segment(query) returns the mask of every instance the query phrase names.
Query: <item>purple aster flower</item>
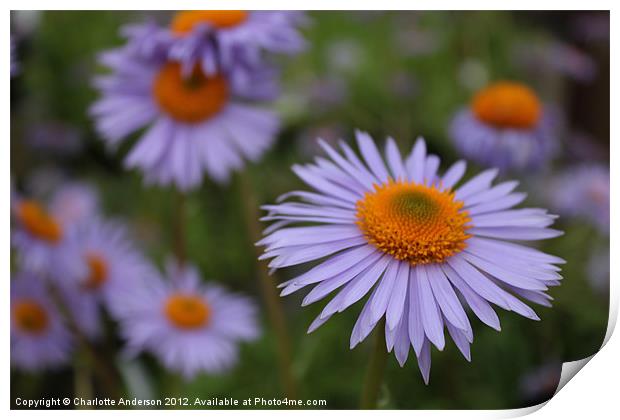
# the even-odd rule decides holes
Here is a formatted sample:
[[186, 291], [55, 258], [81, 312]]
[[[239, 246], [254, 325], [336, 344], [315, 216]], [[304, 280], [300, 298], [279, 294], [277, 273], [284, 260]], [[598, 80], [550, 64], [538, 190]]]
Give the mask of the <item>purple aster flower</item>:
[[265, 51], [275, 53], [293, 54], [302, 50], [306, 44], [297, 27], [305, 21], [304, 13], [295, 11], [250, 11], [197, 10], [176, 12], [168, 29], [153, 23], [139, 24], [127, 26], [123, 31], [130, 39], [130, 47], [144, 55], [163, 54], [172, 60], [181, 62], [186, 73], [191, 73], [197, 63], [206, 75], [211, 75], [241, 67], [255, 67], [261, 65], [261, 53]]
[[12, 216], [16, 224], [11, 233], [11, 244], [17, 250], [21, 269], [34, 272], [42, 276], [51, 278], [60, 284], [69, 283], [86, 274], [87, 268], [83, 261], [77, 257], [79, 253], [77, 248], [67, 239], [71, 234], [72, 226], [62, 223], [61, 218], [50, 212], [39, 202], [14, 195], [11, 202]]
[[[564, 263], [562, 259], [514, 242], [556, 237], [562, 232], [548, 228], [556, 217], [539, 208], [512, 209], [525, 198], [525, 194], [513, 192], [518, 182], [510, 181], [491, 186], [498, 170], [490, 169], [459, 185], [467, 164], [462, 161], [455, 163], [441, 176], [438, 171], [440, 160], [437, 155], [427, 154], [424, 140], [419, 139], [410, 154], [403, 160], [393, 139], [386, 141], [385, 162], [369, 135], [358, 131], [357, 138], [361, 159], [346, 143], [341, 142], [342, 154], [324, 144], [329, 159], [318, 157], [315, 164], [293, 167], [294, 172], [315, 191], [293, 191], [279, 198], [280, 204], [263, 207], [270, 213], [262, 220], [275, 221], [258, 244], [267, 247], [261, 259], [271, 259], [269, 266], [274, 269], [320, 260], [315, 267], [281, 284], [283, 297], [307, 286], [313, 286], [301, 305], [309, 305], [340, 289], [310, 326], [309, 333], [368, 294], [369, 296], [353, 329], [350, 341], [351, 348], [364, 340], [385, 315], [385, 335], [388, 351], [394, 350], [397, 360], [403, 366], [412, 344], [425, 382], [429, 379], [431, 343], [441, 350], [445, 345], [445, 328], [466, 359], [470, 359], [469, 345], [473, 339], [473, 330], [463, 306], [467, 304], [479, 319], [496, 330], [500, 329], [499, 320], [491, 304], [534, 320], [540, 319], [519, 297], [548, 307], [551, 297], [545, 291], [551, 286], [559, 285], [561, 277], [555, 264]], [[297, 197], [302, 203], [285, 201]]]
[[136, 249], [129, 239], [125, 227], [118, 223], [95, 218], [78, 226], [70, 239], [80, 251], [80, 255], [88, 267], [88, 274], [78, 279], [71, 289], [85, 299], [93, 297], [97, 302], [103, 303], [110, 313], [117, 316], [124, 310], [123, 305], [118, 305], [118, 295], [129, 293], [145, 279], [153, 276], [153, 269], [146, 260]]
[[214, 181], [223, 182], [228, 180], [232, 171], [242, 169], [245, 159], [256, 161], [274, 141], [279, 122], [275, 114], [270, 111], [240, 102], [239, 98], [254, 98], [266, 95], [264, 89], [274, 84], [261, 72], [257, 72], [255, 81], [246, 80], [242, 83], [226, 74], [207, 76], [196, 67], [189, 76], [183, 77], [179, 63], [167, 61], [157, 56], [147, 57], [132, 53], [128, 47], [101, 54], [101, 62], [113, 70], [111, 75], [101, 77], [95, 82], [103, 96], [91, 109], [98, 131], [110, 146], [117, 146], [131, 133], [147, 127], [125, 160], [126, 167], [142, 169], [146, 182], [163, 185], [174, 184], [182, 190], [188, 190], [199, 185], [205, 170]]
[[220, 373], [232, 367], [238, 359], [238, 342], [254, 340], [259, 334], [257, 310], [254, 304], [250, 299], [225, 291], [222, 287], [212, 284], [202, 284], [199, 274], [195, 268], [188, 266], [181, 268], [177, 264], [169, 263], [167, 269], [168, 282], [156, 277], [149, 279], [140, 288], [134, 288], [132, 292], [117, 297], [126, 308], [120, 320], [121, 330], [127, 341], [129, 354], [145, 351], [153, 353], [167, 369], [179, 372], [188, 379], [201, 372]]
[[610, 173], [608, 167], [600, 164], [588, 164], [567, 169], [551, 180], [548, 191], [545, 195], [549, 197], [551, 207], [563, 216], [584, 218], [594, 225], [604, 234], [609, 235], [610, 215]]
[[546, 71], [560, 74], [580, 82], [590, 82], [594, 80], [598, 72], [596, 62], [589, 56], [572, 45], [557, 41], [545, 43], [532, 45], [532, 43], [522, 44], [518, 44], [515, 48], [515, 64], [523, 67], [536, 74]]
[[15, 276], [11, 283], [11, 362], [17, 368], [29, 371], [37, 371], [50, 368], [60, 367], [68, 362], [72, 353], [74, 343], [70, 332], [63, 322], [62, 317], [51, 300], [42, 280], [33, 274], [24, 272]]
[[450, 126], [450, 134], [456, 147], [463, 156], [484, 166], [496, 167], [503, 171], [511, 170], [524, 171], [539, 168], [556, 154], [558, 146], [556, 133], [558, 118], [550, 108], [542, 105], [534, 92], [524, 85], [513, 82], [498, 82], [483, 89], [475, 96], [469, 108], [458, 111]]

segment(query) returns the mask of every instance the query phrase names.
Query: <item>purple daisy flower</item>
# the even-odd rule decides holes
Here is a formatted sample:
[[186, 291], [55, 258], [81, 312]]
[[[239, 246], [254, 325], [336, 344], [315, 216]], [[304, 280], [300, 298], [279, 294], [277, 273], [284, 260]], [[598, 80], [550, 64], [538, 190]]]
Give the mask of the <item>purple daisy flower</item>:
[[[431, 343], [441, 350], [445, 345], [445, 328], [467, 360], [471, 359], [469, 345], [473, 339], [473, 330], [461, 302], [466, 303], [480, 320], [495, 329], [500, 330], [499, 320], [491, 304], [534, 320], [539, 319], [535, 312], [517, 297], [549, 306], [548, 287], [561, 284], [558, 264], [565, 262], [559, 258], [511, 241], [535, 240], [559, 236], [561, 232], [548, 228], [556, 217], [538, 208], [511, 209], [525, 198], [525, 194], [513, 192], [518, 182], [510, 181], [491, 186], [498, 170], [490, 169], [457, 186], [466, 170], [464, 161], [455, 162], [441, 177], [438, 172], [440, 161], [437, 155], [427, 154], [424, 140], [418, 140], [409, 156], [402, 158], [393, 139], [388, 139], [385, 154], [387, 165], [369, 135], [358, 131], [357, 140], [363, 160], [345, 143], [341, 141], [342, 155], [327, 144], [322, 145], [330, 159], [318, 157], [315, 164], [293, 167], [294, 172], [315, 191], [293, 191], [279, 198], [280, 204], [264, 206], [270, 214], [262, 220], [275, 221], [258, 244], [267, 247], [261, 259], [271, 259], [269, 266], [275, 269], [321, 260], [315, 267], [280, 285], [283, 297], [307, 286], [314, 286], [302, 302], [304, 306], [322, 299], [341, 288], [310, 326], [310, 333], [334, 315], [370, 294], [353, 329], [350, 341], [351, 348], [364, 340], [385, 315], [385, 334], [388, 351], [394, 350], [399, 364], [404, 365], [412, 344], [425, 382], [429, 379]], [[284, 201], [293, 197], [301, 199], [303, 203]]]
[[551, 207], [563, 216], [583, 218], [587, 220], [599, 229], [601, 233], [608, 235], [610, 223], [610, 172], [607, 166], [599, 164], [586, 164], [570, 168], [561, 173], [551, 180], [549, 188], [545, 196], [549, 198]]
[[478, 92], [469, 108], [458, 111], [450, 126], [450, 135], [457, 149], [466, 158], [488, 167], [496, 167], [503, 171], [512, 170], [522, 171], [540, 168], [545, 163], [555, 156], [558, 146], [557, 134], [558, 116], [548, 107], [543, 107], [535, 93], [523, 84], [512, 82], [497, 82]]
[[70, 332], [63, 322], [62, 317], [51, 300], [42, 280], [33, 274], [24, 272], [16, 275], [11, 284], [11, 362], [17, 368], [29, 371], [37, 371], [50, 368], [60, 367], [69, 361], [73, 350], [74, 343]]
[[117, 297], [125, 307], [120, 323], [122, 332], [127, 341], [128, 351], [131, 355], [141, 351], [150, 351], [163, 363], [166, 368], [181, 373], [186, 379], [190, 379], [200, 372], [219, 373], [231, 368], [238, 359], [238, 342], [254, 340], [259, 334], [257, 309], [250, 299], [225, 291], [222, 287], [212, 284], [203, 285], [198, 272], [194, 267], [188, 266], [181, 268], [176, 263], [169, 263], [167, 267], [168, 282], [155, 276], [131, 292]]
[[63, 284], [84, 276], [87, 271], [86, 265], [77, 257], [79, 253], [76, 247], [67, 239], [71, 234], [72, 226], [62, 223], [61, 218], [45, 209], [43, 205], [34, 200], [25, 199], [13, 194], [11, 203], [12, 215], [16, 225], [11, 231], [11, 243], [17, 250], [21, 269], [34, 272], [44, 277], [48, 277]]
[[91, 296], [104, 304], [110, 313], [117, 315], [123, 311], [123, 306], [117, 303], [119, 294], [129, 293], [145, 279], [153, 276], [153, 269], [147, 261], [136, 249], [129, 239], [125, 227], [116, 222], [106, 221], [96, 218], [78, 227], [70, 239], [80, 251], [81, 255], [88, 267], [88, 274], [78, 280], [72, 289], [77, 290], [81, 296], [87, 297]]
[[172, 183], [184, 191], [200, 185], [204, 171], [217, 182], [226, 182], [232, 171], [242, 169], [245, 159], [256, 161], [273, 142], [279, 125], [278, 118], [273, 112], [240, 102], [238, 98], [251, 98], [264, 97], [274, 84], [272, 80], [265, 80], [266, 75], [263, 71], [252, 75], [255, 79], [239, 82], [239, 78], [223, 74], [207, 76], [196, 67], [188, 77], [182, 76], [180, 64], [157, 56], [146, 57], [133, 53], [127, 47], [101, 54], [101, 62], [112, 69], [113, 74], [96, 79], [96, 84], [103, 96], [91, 109], [99, 133], [110, 146], [117, 146], [131, 133], [147, 127], [125, 160], [126, 167], [142, 169], [146, 182], [164, 185]]
[[296, 11], [250, 11], [196, 10], [176, 12], [168, 29], [153, 23], [130, 25], [123, 30], [130, 39], [130, 47], [143, 55], [164, 54], [171, 60], [181, 62], [186, 73], [191, 73], [197, 63], [207, 76], [241, 67], [256, 67], [261, 65], [261, 53], [265, 51], [275, 53], [293, 54], [301, 51], [305, 45], [304, 39], [298, 31], [298, 26], [305, 21], [304, 13]]

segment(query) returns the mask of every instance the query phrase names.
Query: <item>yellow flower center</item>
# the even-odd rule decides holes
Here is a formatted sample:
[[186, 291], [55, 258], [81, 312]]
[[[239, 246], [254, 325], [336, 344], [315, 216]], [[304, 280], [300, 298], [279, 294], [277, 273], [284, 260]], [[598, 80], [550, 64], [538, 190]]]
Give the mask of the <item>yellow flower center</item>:
[[175, 14], [171, 24], [172, 31], [178, 34], [185, 34], [191, 31], [198, 24], [207, 23], [217, 28], [229, 28], [234, 27], [244, 22], [247, 18], [248, 12], [239, 10], [195, 10], [193, 11], [181, 11]]
[[217, 75], [210, 77], [205, 76], [197, 65], [191, 75], [183, 77], [180, 64], [171, 62], [164, 65], [154, 80], [153, 93], [156, 101], [162, 110], [177, 120], [188, 123], [196, 123], [204, 120], [219, 112], [226, 103], [229, 97], [229, 90], [227, 81], [223, 76]]
[[107, 280], [108, 270], [108, 266], [106, 262], [100, 255], [93, 253], [88, 253], [86, 256], [86, 261], [88, 266], [89, 272], [87, 279], [84, 283], [84, 287], [91, 290], [98, 289]]
[[368, 241], [382, 251], [399, 260], [407, 261], [413, 265], [441, 262], [466, 248], [465, 240], [470, 236], [465, 231], [470, 227], [466, 224], [471, 220], [467, 212], [462, 210], [463, 202], [454, 200], [454, 193], [419, 184], [391, 180], [387, 183], [376, 187], [373, 191], [366, 193], [365, 197], [357, 202], [357, 224], [364, 233]]
[[25, 299], [13, 305], [13, 315], [16, 326], [27, 333], [38, 334], [43, 332], [47, 327], [49, 323], [48, 315], [46, 309], [36, 301], [29, 299]]
[[204, 300], [199, 296], [179, 293], [171, 295], [167, 300], [165, 306], [165, 313], [169, 320], [177, 327], [183, 329], [196, 329], [207, 325], [210, 319], [211, 313], [211, 309]]
[[39, 204], [34, 201], [29, 200], [25, 200], [18, 205], [17, 212], [17, 218], [28, 233], [42, 240], [54, 243], [59, 241], [62, 236], [62, 230], [59, 224], [55, 221], [53, 217], [46, 212]]
[[489, 86], [477, 93], [471, 104], [472, 111], [479, 120], [494, 126], [502, 128], [530, 128], [537, 124], [540, 118], [541, 112], [541, 105], [540, 101], [532, 89], [522, 84], [514, 82], [499, 82]]

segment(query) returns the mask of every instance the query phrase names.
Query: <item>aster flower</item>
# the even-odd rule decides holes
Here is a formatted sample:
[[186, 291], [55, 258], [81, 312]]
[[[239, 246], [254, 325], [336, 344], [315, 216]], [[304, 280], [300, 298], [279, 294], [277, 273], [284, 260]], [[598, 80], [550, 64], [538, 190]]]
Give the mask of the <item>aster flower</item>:
[[556, 134], [558, 123], [558, 116], [548, 107], [543, 106], [536, 94], [528, 87], [520, 83], [504, 81], [492, 84], [478, 92], [475, 96], [469, 108], [463, 109], [456, 114], [450, 126], [450, 134], [456, 147], [463, 156], [484, 166], [496, 167], [503, 171], [510, 170], [526, 171], [539, 168], [556, 154], [558, 141]]
[[[490, 169], [457, 186], [465, 171], [466, 162], [458, 161], [442, 175], [438, 173], [440, 161], [437, 155], [427, 154], [424, 140], [419, 139], [410, 154], [403, 160], [393, 139], [388, 139], [385, 152], [386, 164], [369, 135], [358, 131], [357, 140], [362, 159], [345, 143], [340, 142], [344, 156], [326, 144], [322, 145], [330, 159], [318, 157], [315, 164], [293, 167], [294, 172], [315, 191], [293, 191], [279, 198], [280, 204], [263, 207], [270, 213], [263, 220], [275, 221], [258, 244], [267, 247], [261, 259], [271, 259], [269, 266], [275, 269], [321, 260], [315, 267], [280, 285], [283, 297], [307, 286], [314, 286], [302, 302], [305, 307], [340, 289], [310, 326], [309, 333], [335, 315], [370, 294], [353, 329], [350, 341], [351, 348], [362, 342], [385, 315], [385, 334], [388, 351], [394, 350], [399, 364], [404, 365], [412, 344], [425, 381], [429, 379], [431, 343], [441, 350], [445, 345], [444, 328], [469, 361], [473, 330], [461, 301], [467, 304], [479, 319], [496, 330], [500, 329], [499, 320], [491, 304], [534, 320], [539, 319], [535, 312], [517, 297], [549, 306], [548, 287], [560, 284], [557, 264], [564, 260], [512, 241], [535, 240], [559, 236], [561, 232], [549, 228], [555, 217], [537, 208], [511, 209], [525, 198], [525, 194], [513, 192], [518, 183], [510, 181], [491, 186], [498, 170]], [[303, 203], [284, 201], [296, 197]]]
[[293, 54], [303, 50], [304, 41], [297, 28], [305, 19], [302, 12], [286, 11], [196, 10], [176, 12], [168, 28], [163, 28], [153, 23], [129, 25], [123, 31], [130, 39], [130, 47], [142, 54], [148, 55], [164, 53], [171, 60], [181, 62], [187, 75], [198, 65], [206, 75], [212, 76], [224, 71], [247, 67], [251, 68], [261, 65], [261, 53], [265, 51], [275, 53]]
[[610, 223], [610, 172], [607, 166], [591, 163], [569, 168], [551, 179], [544, 195], [550, 199], [550, 207], [564, 216], [582, 218], [588, 221], [599, 229], [601, 233], [608, 235]]
[[546, 71], [559, 74], [580, 82], [592, 82], [595, 78], [598, 72], [597, 64], [590, 56], [571, 45], [558, 41], [551, 41], [546, 43], [532, 44], [531, 42], [517, 45], [514, 52], [515, 56], [515, 65], [520, 66], [530, 71], [535, 74]]
[[46, 277], [50, 277], [60, 283], [70, 282], [86, 273], [86, 265], [77, 257], [78, 252], [71, 242], [67, 240], [73, 227], [63, 223], [59, 217], [47, 210], [43, 204], [35, 200], [27, 199], [14, 195], [11, 204], [12, 215], [16, 225], [11, 231], [11, 244], [18, 252], [18, 257], [23, 270], [35, 272]]
[[34, 274], [24, 273], [17, 274], [11, 283], [11, 363], [18, 368], [29, 371], [38, 371], [43, 369], [60, 367], [69, 361], [74, 345], [70, 332], [63, 322], [62, 317], [49, 297], [49, 293], [45, 289], [45, 283]]
[[96, 218], [78, 227], [71, 240], [76, 242], [76, 246], [80, 249], [82, 257], [88, 266], [88, 274], [78, 280], [75, 288], [82, 291], [82, 294], [93, 295], [103, 302], [108, 310], [114, 315], [123, 309], [116, 304], [119, 294], [129, 293], [146, 278], [153, 276], [153, 270], [146, 260], [137, 250], [128, 238], [125, 227], [121, 224]]
[[100, 307], [102, 303], [113, 316], [118, 317], [124, 310], [124, 306], [119, 303], [118, 295], [129, 293], [146, 278], [152, 275], [152, 270], [146, 261], [128, 240], [125, 228], [117, 223], [94, 218], [79, 225], [68, 239], [79, 252], [77, 258], [81, 258], [89, 269], [84, 276], [76, 278], [74, 284], [69, 284], [62, 288], [62, 296], [67, 307], [73, 315], [77, 325], [84, 334], [91, 338], [97, 338], [100, 333]]
[[254, 340], [259, 333], [256, 307], [250, 299], [225, 291], [222, 287], [212, 284], [203, 285], [196, 269], [190, 266], [179, 268], [175, 263], [169, 263], [167, 269], [168, 282], [156, 277], [149, 279], [131, 293], [117, 297], [126, 308], [120, 320], [122, 333], [126, 337], [129, 354], [147, 350], [154, 354], [166, 368], [180, 373], [188, 379], [201, 372], [220, 373], [232, 367], [238, 358], [238, 342]]
[[128, 47], [101, 54], [101, 62], [112, 69], [113, 74], [97, 79], [96, 84], [103, 96], [91, 109], [99, 133], [110, 146], [117, 146], [132, 132], [146, 128], [125, 160], [126, 167], [142, 169], [147, 182], [163, 185], [174, 184], [182, 190], [188, 190], [199, 185], [205, 171], [217, 182], [226, 182], [232, 171], [240, 169], [244, 164], [244, 159], [256, 161], [274, 140], [279, 125], [278, 118], [270, 111], [242, 103], [238, 99], [266, 97], [274, 83], [261, 71], [251, 76], [258, 78], [251, 83], [239, 83], [237, 78], [230, 78], [228, 74], [206, 75], [196, 66], [187, 78], [181, 74], [181, 65], [156, 55], [148, 57], [133, 53]]

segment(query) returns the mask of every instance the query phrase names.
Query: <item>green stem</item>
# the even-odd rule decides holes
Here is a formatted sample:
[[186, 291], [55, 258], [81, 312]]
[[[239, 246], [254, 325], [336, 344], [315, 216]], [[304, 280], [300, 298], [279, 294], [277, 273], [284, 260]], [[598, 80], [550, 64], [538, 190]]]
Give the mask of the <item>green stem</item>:
[[242, 173], [240, 177], [242, 200], [245, 212], [245, 221], [252, 244], [256, 257], [259, 281], [262, 295], [266, 306], [269, 319], [276, 335], [280, 378], [286, 396], [293, 399], [297, 396], [296, 385], [292, 369], [291, 347], [284, 313], [275, 284], [274, 277], [269, 274], [269, 269], [266, 261], [258, 261], [261, 252], [253, 244], [260, 240], [262, 228], [259, 221], [259, 215], [257, 202], [248, 174]]
[[[87, 358], [88, 357], [85, 353], [86, 349], [82, 349], [75, 364], [74, 371], [74, 396], [85, 400], [89, 400], [93, 398], [93, 390], [91, 372]], [[81, 408], [87, 408], [87, 405], [80, 405]]]
[[173, 236], [174, 235], [173, 241], [174, 245], [174, 253], [177, 260], [177, 264], [181, 267], [185, 264], [187, 256], [186, 247], [186, 198], [185, 194], [177, 189], [174, 189], [174, 220], [173, 224], [174, 228]]
[[63, 301], [59, 292], [55, 286], [50, 285], [50, 292], [55, 302], [64, 318], [69, 329], [76, 339], [78, 345], [83, 351], [85, 363], [93, 367], [93, 372], [100, 380], [106, 390], [108, 395], [113, 398], [119, 398], [121, 395], [121, 385], [120, 376], [113, 362], [107, 360], [98, 353], [96, 349], [88, 339], [82, 332], [70, 313]]
[[375, 339], [374, 348], [370, 358], [369, 363], [364, 382], [360, 404], [360, 409], [375, 409], [377, 405], [377, 401], [382, 382], [387, 359], [387, 351], [384, 337], [385, 325], [385, 321], [383, 320], [379, 323], [375, 333]]

